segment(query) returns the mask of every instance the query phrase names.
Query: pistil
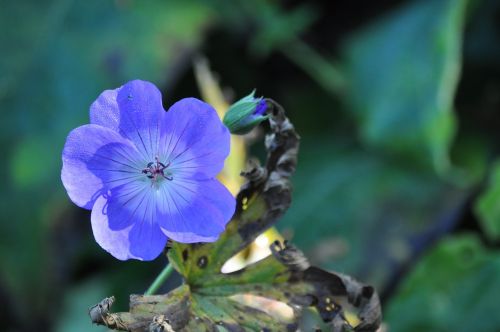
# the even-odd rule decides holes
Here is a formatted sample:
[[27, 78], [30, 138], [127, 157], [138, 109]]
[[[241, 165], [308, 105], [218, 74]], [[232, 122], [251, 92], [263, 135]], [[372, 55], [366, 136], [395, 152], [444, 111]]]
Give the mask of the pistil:
[[143, 174], [147, 174], [145, 175], [154, 182], [155, 182], [160, 178], [164, 178], [172, 182], [173, 178], [173, 177], [166, 174], [165, 175], [165, 170], [170, 166], [170, 162], [169, 161], [166, 165], [160, 161], [158, 157], [156, 155], [155, 160], [155, 162], [149, 162], [146, 167], [142, 171]]

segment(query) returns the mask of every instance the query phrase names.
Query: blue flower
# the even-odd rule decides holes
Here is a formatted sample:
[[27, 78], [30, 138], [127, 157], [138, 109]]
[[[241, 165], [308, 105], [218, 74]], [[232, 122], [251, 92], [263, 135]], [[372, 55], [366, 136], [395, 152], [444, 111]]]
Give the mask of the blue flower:
[[214, 177], [220, 172], [229, 153], [230, 135], [211, 106], [195, 98], [182, 99], [173, 105], [166, 113], [163, 108], [161, 93], [152, 83], [134, 80], [117, 89], [104, 91], [90, 107], [90, 124], [81, 126], [71, 131], [67, 138], [62, 155], [63, 164], [61, 178], [71, 200], [80, 207], [92, 210], [91, 217], [92, 230], [96, 241], [104, 249], [120, 260], [132, 259], [152, 260], [162, 252], [168, 238], [182, 243], [213, 242], [218, 238], [235, 211], [235, 200], [231, 193]]

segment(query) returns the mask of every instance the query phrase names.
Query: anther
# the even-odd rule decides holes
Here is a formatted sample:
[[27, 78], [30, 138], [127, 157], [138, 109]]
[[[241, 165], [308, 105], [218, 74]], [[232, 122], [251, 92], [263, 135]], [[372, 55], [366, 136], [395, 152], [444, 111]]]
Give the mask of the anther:
[[173, 178], [173, 177], [164, 174], [164, 170], [168, 168], [170, 164], [170, 162], [169, 161], [166, 165], [159, 160], [158, 156], [155, 157], [155, 162], [149, 162], [146, 167], [141, 171], [142, 173], [147, 175], [148, 178], [154, 180], [155, 182], [159, 175], [160, 176], [172, 182]]

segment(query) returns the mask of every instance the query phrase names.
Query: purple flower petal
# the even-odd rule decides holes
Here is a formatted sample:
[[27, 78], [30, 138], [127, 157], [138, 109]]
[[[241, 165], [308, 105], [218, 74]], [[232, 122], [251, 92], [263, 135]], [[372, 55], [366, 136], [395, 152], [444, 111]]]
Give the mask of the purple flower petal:
[[70, 197], [77, 205], [92, 210], [91, 221], [95, 239], [103, 248], [119, 259], [133, 259], [150, 260], [156, 258], [165, 246], [168, 236], [175, 240], [187, 243], [216, 241], [235, 211], [235, 200], [226, 188], [213, 178], [222, 168], [229, 151], [230, 134], [211, 106], [194, 98], [183, 99], [171, 107], [168, 113], [164, 111], [159, 90], [149, 82], [132, 81], [117, 89], [104, 91], [92, 105], [90, 110], [91, 124], [77, 128], [69, 134], [63, 153], [62, 179]]
[[194, 98], [185, 98], [174, 104], [167, 113], [162, 130], [162, 137], [160, 141], [160, 155], [166, 156], [166, 160], [171, 163], [169, 170], [183, 178], [209, 179], [217, 175], [223, 169], [224, 159], [229, 155], [230, 134], [228, 130], [221, 122], [215, 110], [208, 104]]
[[186, 180], [178, 181], [174, 180], [171, 186], [166, 186], [162, 187], [163, 191], [164, 200], [159, 202], [159, 209], [169, 218], [160, 218], [158, 221], [164, 233], [170, 238], [176, 241], [187, 243], [215, 241], [219, 236], [234, 213], [235, 209], [235, 199], [227, 189], [221, 183], [214, 179], [202, 181], [190, 181]]
[[135, 256], [143, 260], [152, 260], [162, 253], [167, 241], [167, 237], [162, 232], [156, 220], [151, 221], [153, 222], [147, 222], [145, 221], [134, 224], [131, 230], [129, 238], [130, 242], [130, 252]]
[[108, 184], [119, 183], [127, 180], [140, 172], [131, 159], [136, 152], [134, 147], [126, 140], [117, 133], [109, 129], [95, 125], [84, 125], [73, 130], [68, 136], [62, 155], [63, 166], [61, 173], [61, 178], [71, 200], [77, 205], [86, 209], [90, 209], [101, 192]]
[[134, 143], [144, 159], [152, 160], [158, 153], [158, 145], [160, 130], [160, 124], [166, 112], [163, 110], [161, 93], [152, 83], [139, 80], [134, 80], [117, 89], [104, 91], [91, 106], [90, 111], [90, 119], [91, 123], [107, 127], [119, 133]]
[[120, 111], [117, 102], [117, 98], [118, 92], [122, 87], [112, 90], [106, 90], [101, 93], [95, 101], [91, 104], [90, 109], [90, 123], [106, 127], [115, 131], [119, 132]]
[[107, 211], [109, 227], [113, 230], [119, 230], [124, 229], [143, 217], [147, 204], [157, 204], [149, 181], [133, 181], [111, 189], [103, 196], [108, 200]]
[[266, 111], [267, 107], [267, 103], [265, 99], [261, 99], [258, 103], [254, 112], [253, 111], [253, 115], [263, 115]]
[[96, 241], [102, 248], [118, 259], [123, 260], [132, 259], [147, 260], [151, 260], [157, 257], [162, 251], [166, 244], [167, 238], [161, 231], [157, 223], [152, 220], [153, 210], [145, 207], [141, 210], [142, 218], [137, 222], [123, 229], [117, 230], [113, 230], [110, 226], [111, 221], [108, 212], [108, 204], [106, 198], [100, 197], [96, 201], [92, 210], [91, 219], [93, 233]]

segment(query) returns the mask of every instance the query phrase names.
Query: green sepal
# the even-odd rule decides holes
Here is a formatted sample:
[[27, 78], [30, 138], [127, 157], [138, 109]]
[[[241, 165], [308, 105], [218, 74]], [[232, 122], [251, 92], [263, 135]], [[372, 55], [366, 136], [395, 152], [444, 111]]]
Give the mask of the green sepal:
[[263, 121], [270, 117], [267, 115], [255, 115], [254, 113], [258, 105], [262, 101], [262, 97], [258, 98], [255, 98], [255, 89], [251, 93], [230, 106], [223, 119], [223, 122], [228, 128], [232, 134], [243, 135], [249, 132]]

